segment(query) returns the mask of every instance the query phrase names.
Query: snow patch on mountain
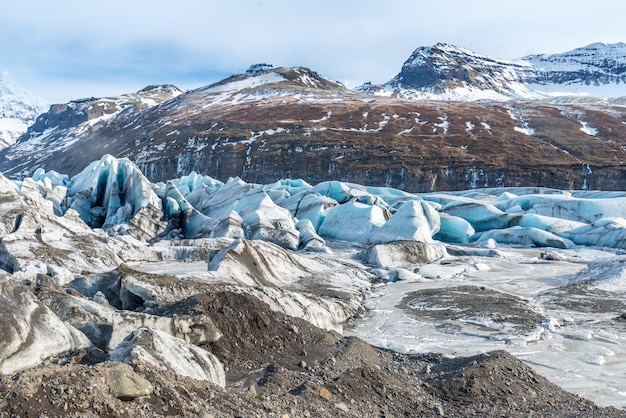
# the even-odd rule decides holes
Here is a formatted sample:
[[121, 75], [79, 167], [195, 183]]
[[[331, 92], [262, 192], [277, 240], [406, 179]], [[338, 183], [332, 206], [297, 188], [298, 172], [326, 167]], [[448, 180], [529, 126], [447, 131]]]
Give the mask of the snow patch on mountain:
[[224, 83], [219, 83], [211, 86], [206, 89], [205, 92], [210, 93], [230, 92], [253, 88], [274, 83], [278, 83], [285, 80], [283, 76], [274, 72], [264, 73], [254, 72], [252, 76], [247, 77], [241, 80], [235, 80]]
[[599, 131], [595, 128], [589, 126], [587, 122], [582, 121], [580, 122], [582, 126], [580, 129], [583, 132], [588, 135], [592, 136], [596, 136], [598, 132]]
[[5, 69], [0, 75], [0, 149], [5, 148], [15, 143], [18, 137], [27, 131], [29, 125], [33, 123], [38, 115], [45, 112], [50, 104], [19, 86], [15, 80], [14, 81]]
[[329, 79], [305, 67], [277, 67], [267, 64], [254, 64], [243, 74], [238, 74], [213, 84], [187, 92], [190, 98], [197, 100], [203, 110], [218, 105], [239, 104], [254, 101], [280, 97], [289, 100], [302, 101], [337, 100], [337, 93], [348, 95], [352, 94], [351, 90], [347, 89], [343, 84]]

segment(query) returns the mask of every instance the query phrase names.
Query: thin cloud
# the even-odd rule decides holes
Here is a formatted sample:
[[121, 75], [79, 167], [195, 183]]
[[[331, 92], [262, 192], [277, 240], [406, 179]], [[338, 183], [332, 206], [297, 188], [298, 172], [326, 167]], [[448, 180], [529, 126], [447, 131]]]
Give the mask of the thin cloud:
[[598, 0], [594, 2], [554, 0], [549, 2], [533, 0], [513, 5], [492, 0], [433, 2], [416, 2], [412, 0], [352, 1], [236, 0], [225, 2], [208, 2], [200, 0], [180, 0], [175, 2], [135, 0], [131, 2], [116, 0], [85, 5], [83, 1], [38, 2], [27, 0], [4, 5], [0, 23], [0, 67], [5, 68], [28, 89], [57, 102], [90, 95], [90, 81], [101, 88], [109, 84], [112, 95], [123, 87], [169, 82], [188, 88], [209, 84], [222, 76], [243, 71], [250, 63], [265, 62], [288, 66], [307, 66], [331, 78], [357, 85], [368, 80], [377, 83], [388, 81], [396, 74], [415, 48], [440, 42], [456, 44], [486, 55], [511, 59], [534, 53], [557, 53], [599, 41], [610, 43], [626, 40], [621, 20], [626, 11], [626, 5], [620, 1]]

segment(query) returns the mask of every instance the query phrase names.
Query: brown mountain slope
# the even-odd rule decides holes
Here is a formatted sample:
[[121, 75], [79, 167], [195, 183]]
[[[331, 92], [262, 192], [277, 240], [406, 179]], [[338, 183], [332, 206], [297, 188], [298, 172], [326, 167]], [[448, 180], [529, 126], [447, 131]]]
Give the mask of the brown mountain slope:
[[[337, 102], [309, 103], [282, 98], [244, 105], [221, 106], [190, 116], [175, 111], [164, 116], [146, 115], [147, 119], [166, 120], [168, 131], [158, 130], [160, 137], [148, 131], [136, 148], [120, 151], [138, 163], [142, 170], [156, 180], [172, 178], [193, 170], [221, 179], [238, 175], [247, 181], [267, 183], [283, 178], [302, 178], [312, 183], [327, 180], [338, 180], [377, 185], [383, 184], [413, 191], [425, 191], [504, 186], [544, 186], [568, 189], [586, 187], [604, 189], [623, 188], [620, 170], [626, 159], [624, 114], [569, 106], [565, 108], [527, 103], [514, 105], [518, 120], [512, 119], [508, 109], [498, 105], [439, 102], [402, 102], [391, 99], [365, 100], [348, 99]], [[583, 115], [589, 126], [598, 127], [595, 137], [584, 133], [580, 122], [570, 117], [571, 113]], [[514, 129], [524, 123], [535, 131], [529, 135]]]

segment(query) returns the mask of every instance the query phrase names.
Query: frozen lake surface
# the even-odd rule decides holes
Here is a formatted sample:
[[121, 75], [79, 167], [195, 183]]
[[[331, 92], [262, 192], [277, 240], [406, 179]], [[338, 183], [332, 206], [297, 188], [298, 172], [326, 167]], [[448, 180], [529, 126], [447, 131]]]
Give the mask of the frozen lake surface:
[[[540, 249], [508, 249], [500, 251], [501, 257], [463, 257], [425, 266], [417, 271], [424, 276], [424, 280], [409, 282], [384, 283], [375, 287], [365, 300], [367, 315], [354, 323], [346, 333], [358, 336], [375, 345], [403, 352], [439, 352], [451, 356], [467, 356], [491, 350], [504, 349], [514, 354], [550, 380], [567, 390], [592, 400], [600, 405], [626, 408], [626, 322], [616, 319], [621, 313], [621, 292], [607, 294], [604, 312], [587, 312], [576, 301], [581, 295], [567, 289], [559, 295], [566, 303], [568, 296], [574, 303], [554, 306], [550, 292], [556, 289], [566, 289], [573, 276], [586, 269], [586, 261], [615, 257], [613, 253], [586, 248], [558, 251], [571, 261], [547, 261], [540, 258]], [[442, 297], [447, 290], [459, 286], [477, 286], [481, 291], [494, 290], [522, 298], [545, 319], [534, 330], [520, 333], [503, 325], [491, 322], [489, 298], [479, 318], [468, 313], [467, 318], [454, 321], [454, 327], [445, 327], [440, 316], [429, 315], [428, 309], [415, 307], [416, 314], [402, 307], [402, 301], [410, 294], [419, 294], [425, 290], [439, 289]]]

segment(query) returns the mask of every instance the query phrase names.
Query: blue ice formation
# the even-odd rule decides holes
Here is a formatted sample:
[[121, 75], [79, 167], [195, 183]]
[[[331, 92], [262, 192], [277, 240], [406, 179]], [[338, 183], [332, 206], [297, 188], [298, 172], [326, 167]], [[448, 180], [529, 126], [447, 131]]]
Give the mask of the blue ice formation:
[[105, 155], [71, 178], [53, 171], [36, 170], [32, 177], [18, 182], [0, 181], [1, 191], [20, 194], [39, 193], [53, 205], [56, 214], [62, 215], [72, 208], [91, 228], [102, 228], [111, 235], [129, 234], [139, 239], [196, 238], [226, 237], [265, 240], [293, 250], [328, 251], [327, 241], [345, 241], [365, 246], [404, 241], [431, 243], [437, 241], [481, 246], [508, 245], [567, 248], [578, 245], [626, 248], [626, 192], [566, 191], [541, 188], [477, 189], [467, 191], [414, 194], [387, 187], [375, 187], [337, 181], [325, 181], [314, 186], [301, 179], [284, 179], [268, 185], [250, 184], [236, 177], [224, 182], [194, 172], [165, 183], [152, 184], [130, 160]]

